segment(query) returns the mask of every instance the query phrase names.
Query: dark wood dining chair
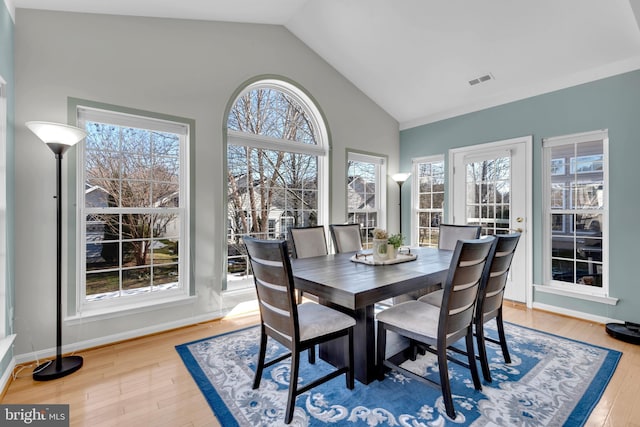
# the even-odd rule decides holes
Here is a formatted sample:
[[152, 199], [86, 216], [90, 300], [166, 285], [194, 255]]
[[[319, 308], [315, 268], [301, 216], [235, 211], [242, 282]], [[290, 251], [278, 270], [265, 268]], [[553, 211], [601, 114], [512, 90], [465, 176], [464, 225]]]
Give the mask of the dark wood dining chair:
[[362, 250], [362, 237], [360, 224], [330, 224], [330, 232], [335, 251], [336, 253], [355, 252]]
[[[487, 357], [485, 340], [500, 345], [505, 363], [511, 363], [511, 360], [504, 331], [502, 312], [503, 299], [507, 280], [515, 251], [521, 235], [519, 232], [510, 234], [497, 235], [487, 263], [478, 294], [474, 323], [478, 354], [482, 369], [484, 379], [488, 382], [492, 381]], [[439, 307], [442, 303], [443, 294], [441, 290], [419, 298], [419, 302], [424, 302]], [[497, 322], [498, 340], [485, 336], [484, 329], [484, 324], [493, 319]]]
[[[253, 274], [259, 303], [261, 322], [261, 332], [259, 356], [252, 389], [258, 389], [260, 385], [263, 369], [290, 357], [291, 363], [288, 398], [285, 415], [285, 423], [289, 424], [293, 418], [296, 397], [304, 392], [344, 373], [346, 377], [346, 386], [350, 389], [354, 389], [354, 373], [353, 332], [355, 321], [351, 316], [317, 303], [309, 302], [298, 305], [296, 301], [290, 259], [286, 241], [276, 240], [261, 240], [245, 236], [244, 240]], [[315, 345], [339, 338], [345, 339], [345, 365], [340, 367], [298, 388], [300, 353], [307, 349], [310, 363], [315, 363]], [[283, 345], [289, 352], [265, 362], [268, 337]]]
[[[473, 347], [473, 321], [478, 291], [484, 270], [494, 238], [463, 240], [457, 241], [444, 287], [442, 306], [438, 307], [415, 300], [400, 303], [378, 313], [377, 317], [378, 325], [377, 346], [378, 378], [383, 381], [385, 368], [389, 367], [417, 380], [440, 387], [442, 393], [447, 415], [452, 419], [456, 418], [448, 372], [448, 360], [466, 367], [470, 370], [475, 390], [482, 390]], [[385, 352], [387, 331], [391, 331], [418, 343], [425, 345], [427, 350], [437, 355], [439, 376], [439, 383], [427, 377], [423, 377], [399, 366], [387, 358]], [[466, 362], [448, 354], [447, 348], [464, 336], [468, 358]]]
[[[324, 226], [309, 226], [307, 227], [295, 227], [289, 228], [289, 240], [292, 244], [291, 250], [293, 258], [306, 258], [327, 255], [328, 251]], [[298, 290], [298, 303], [302, 302], [303, 292], [304, 291]]]
[[[479, 239], [481, 232], [481, 226], [471, 225], [439, 224], [438, 249], [449, 250], [454, 250], [458, 240]], [[410, 300], [416, 300], [430, 292], [430, 290], [418, 290], [392, 298], [393, 304], [395, 304]], [[442, 293], [439, 294], [440, 300], [442, 297]]]

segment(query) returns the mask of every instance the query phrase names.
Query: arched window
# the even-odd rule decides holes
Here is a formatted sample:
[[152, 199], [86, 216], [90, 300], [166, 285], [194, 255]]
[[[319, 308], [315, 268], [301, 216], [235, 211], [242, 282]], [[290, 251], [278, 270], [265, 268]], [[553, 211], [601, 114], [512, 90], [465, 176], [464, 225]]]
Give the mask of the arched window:
[[227, 120], [227, 201], [228, 205], [227, 236], [228, 273], [227, 290], [252, 285], [252, 281], [248, 280], [247, 261], [241, 237], [247, 235], [268, 239], [287, 239], [289, 227], [324, 224], [327, 217], [327, 169], [328, 137], [326, 127], [318, 109], [308, 96], [297, 87], [284, 81], [269, 79], [254, 82], [241, 91], [232, 104]]

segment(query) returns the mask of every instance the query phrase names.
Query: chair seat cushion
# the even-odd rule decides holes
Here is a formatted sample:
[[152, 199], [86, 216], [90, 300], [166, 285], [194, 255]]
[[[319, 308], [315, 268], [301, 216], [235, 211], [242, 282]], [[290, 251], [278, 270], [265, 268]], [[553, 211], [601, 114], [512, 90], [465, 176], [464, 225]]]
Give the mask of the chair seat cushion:
[[306, 341], [324, 335], [342, 330], [354, 326], [356, 322], [354, 318], [348, 315], [320, 304], [308, 302], [298, 305], [298, 312], [300, 335], [300, 341]]
[[435, 306], [414, 300], [398, 304], [377, 314], [377, 320], [385, 323], [425, 337], [436, 338], [437, 336], [440, 308]]
[[425, 303], [430, 304], [437, 307], [440, 307], [442, 302], [444, 291], [445, 290], [437, 290], [439, 291], [432, 292], [423, 296], [419, 298], [418, 297], [418, 301]]

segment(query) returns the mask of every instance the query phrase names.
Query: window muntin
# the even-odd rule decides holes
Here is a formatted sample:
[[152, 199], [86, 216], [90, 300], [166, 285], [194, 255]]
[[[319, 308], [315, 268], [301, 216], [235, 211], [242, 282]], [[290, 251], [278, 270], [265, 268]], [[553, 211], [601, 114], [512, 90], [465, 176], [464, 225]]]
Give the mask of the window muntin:
[[385, 216], [386, 206], [386, 187], [383, 180], [386, 176], [386, 164], [385, 157], [349, 152], [347, 164], [347, 223], [360, 223], [363, 247], [368, 248], [373, 240], [372, 231], [376, 228], [386, 228], [386, 220]]
[[187, 124], [170, 122], [147, 117], [85, 107], [78, 107], [79, 124], [89, 133], [84, 144], [80, 145], [78, 160], [80, 165], [79, 220], [81, 245], [80, 256], [80, 306], [85, 308], [109, 305], [125, 305], [137, 303], [144, 299], [186, 294], [188, 290], [187, 247], [185, 238], [188, 228], [187, 198], [188, 176], [186, 164], [189, 128]]
[[236, 289], [253, 286], [241, 237], [247, 235], [271, 239], [287, 239], [289, 227], [310, 226], [324, 223], [326, 206], [325, 195], [327, 140], [326, 131], [316, 107], [300, 90], [285, 82], [270, 80], [255, 82], [246, 88], [235, 100], [228, 117], [227, 160], [227, 215], [227, 289]]
[[511, 205], [511, 175], [512, 171], [511, 162], [511, 153], [497, 152], [486, 154], [477, 159], [471, 158], [465, 158], [466, 168], [465, 180], [466, 190], [466, 224], [482, 226], [482, 235], [489, 235], [504, 234], [509, 233]]
[[549, 283], [580, 291], [605, 294], [608, 290], [607, 275], [607, 220], [608, 216], [607, 199], [607, 156], [608, 140], [607, 131], [544, 139], [543, 144], [546, 175], [545, 193], [547, 209], [545, 220], [547, 258], [545, 265], [545, 275]]
[[413, 171], [412, 175], [413, 179], [414, 197], [417, 216], [417, 223], [414, 232], [417, 233], [417, 242], [419, 246], [437, 247], [438, 243], [439, 227], [443, 217], [443, 209], [445, 197], [445, 192], [444, 187], [445, 183], [444, 160], [442, 156], [421, 159], [417, 159], [413, 161]]

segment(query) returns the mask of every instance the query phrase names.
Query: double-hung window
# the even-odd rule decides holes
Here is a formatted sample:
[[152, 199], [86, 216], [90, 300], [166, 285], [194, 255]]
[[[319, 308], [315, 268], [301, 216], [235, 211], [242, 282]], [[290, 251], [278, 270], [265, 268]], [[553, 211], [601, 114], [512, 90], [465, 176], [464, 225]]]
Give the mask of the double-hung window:
[[78, 106], [78, 124], [89, 134], [84, 144], [79, 145], [78, 158], [79, 167], [78, 192], [80, 251], [79, 310], [117, 308], [131, 304], [148, 304], [155, 300], [185, 296], [188, 291], [188, 184], [188, 145], [190, 128], [189, 124], [145, 116]]
[[369, 247], [372, 240], [372, 231], [376, 228], [386, 228], [386, 157], [349, 152], [347, 166], [347, 197], [348, 223], [357, 223], [361, 225], [363, 247]]
[[444, 160], [443, 156], [433, 156], [413, 160], [413, 186], [414, 192], [413, 197], [416, 214], [417, 222], [413, 224], [413, 232], [412, 241], [417, 242], [418, 246], [438, 247], [439, 226], [443, 217], [443, 210], [445, 193], [444, 188], [445, 183]]
[[608, 206], [608, 135], [607, 130], [543, 139], [544, 167], [544, 191], [545, 213], [544, 221], [545, 239], [545, 282], [569, 290], [594, 294], [606, 295], [608, 290], [607, 276]]

